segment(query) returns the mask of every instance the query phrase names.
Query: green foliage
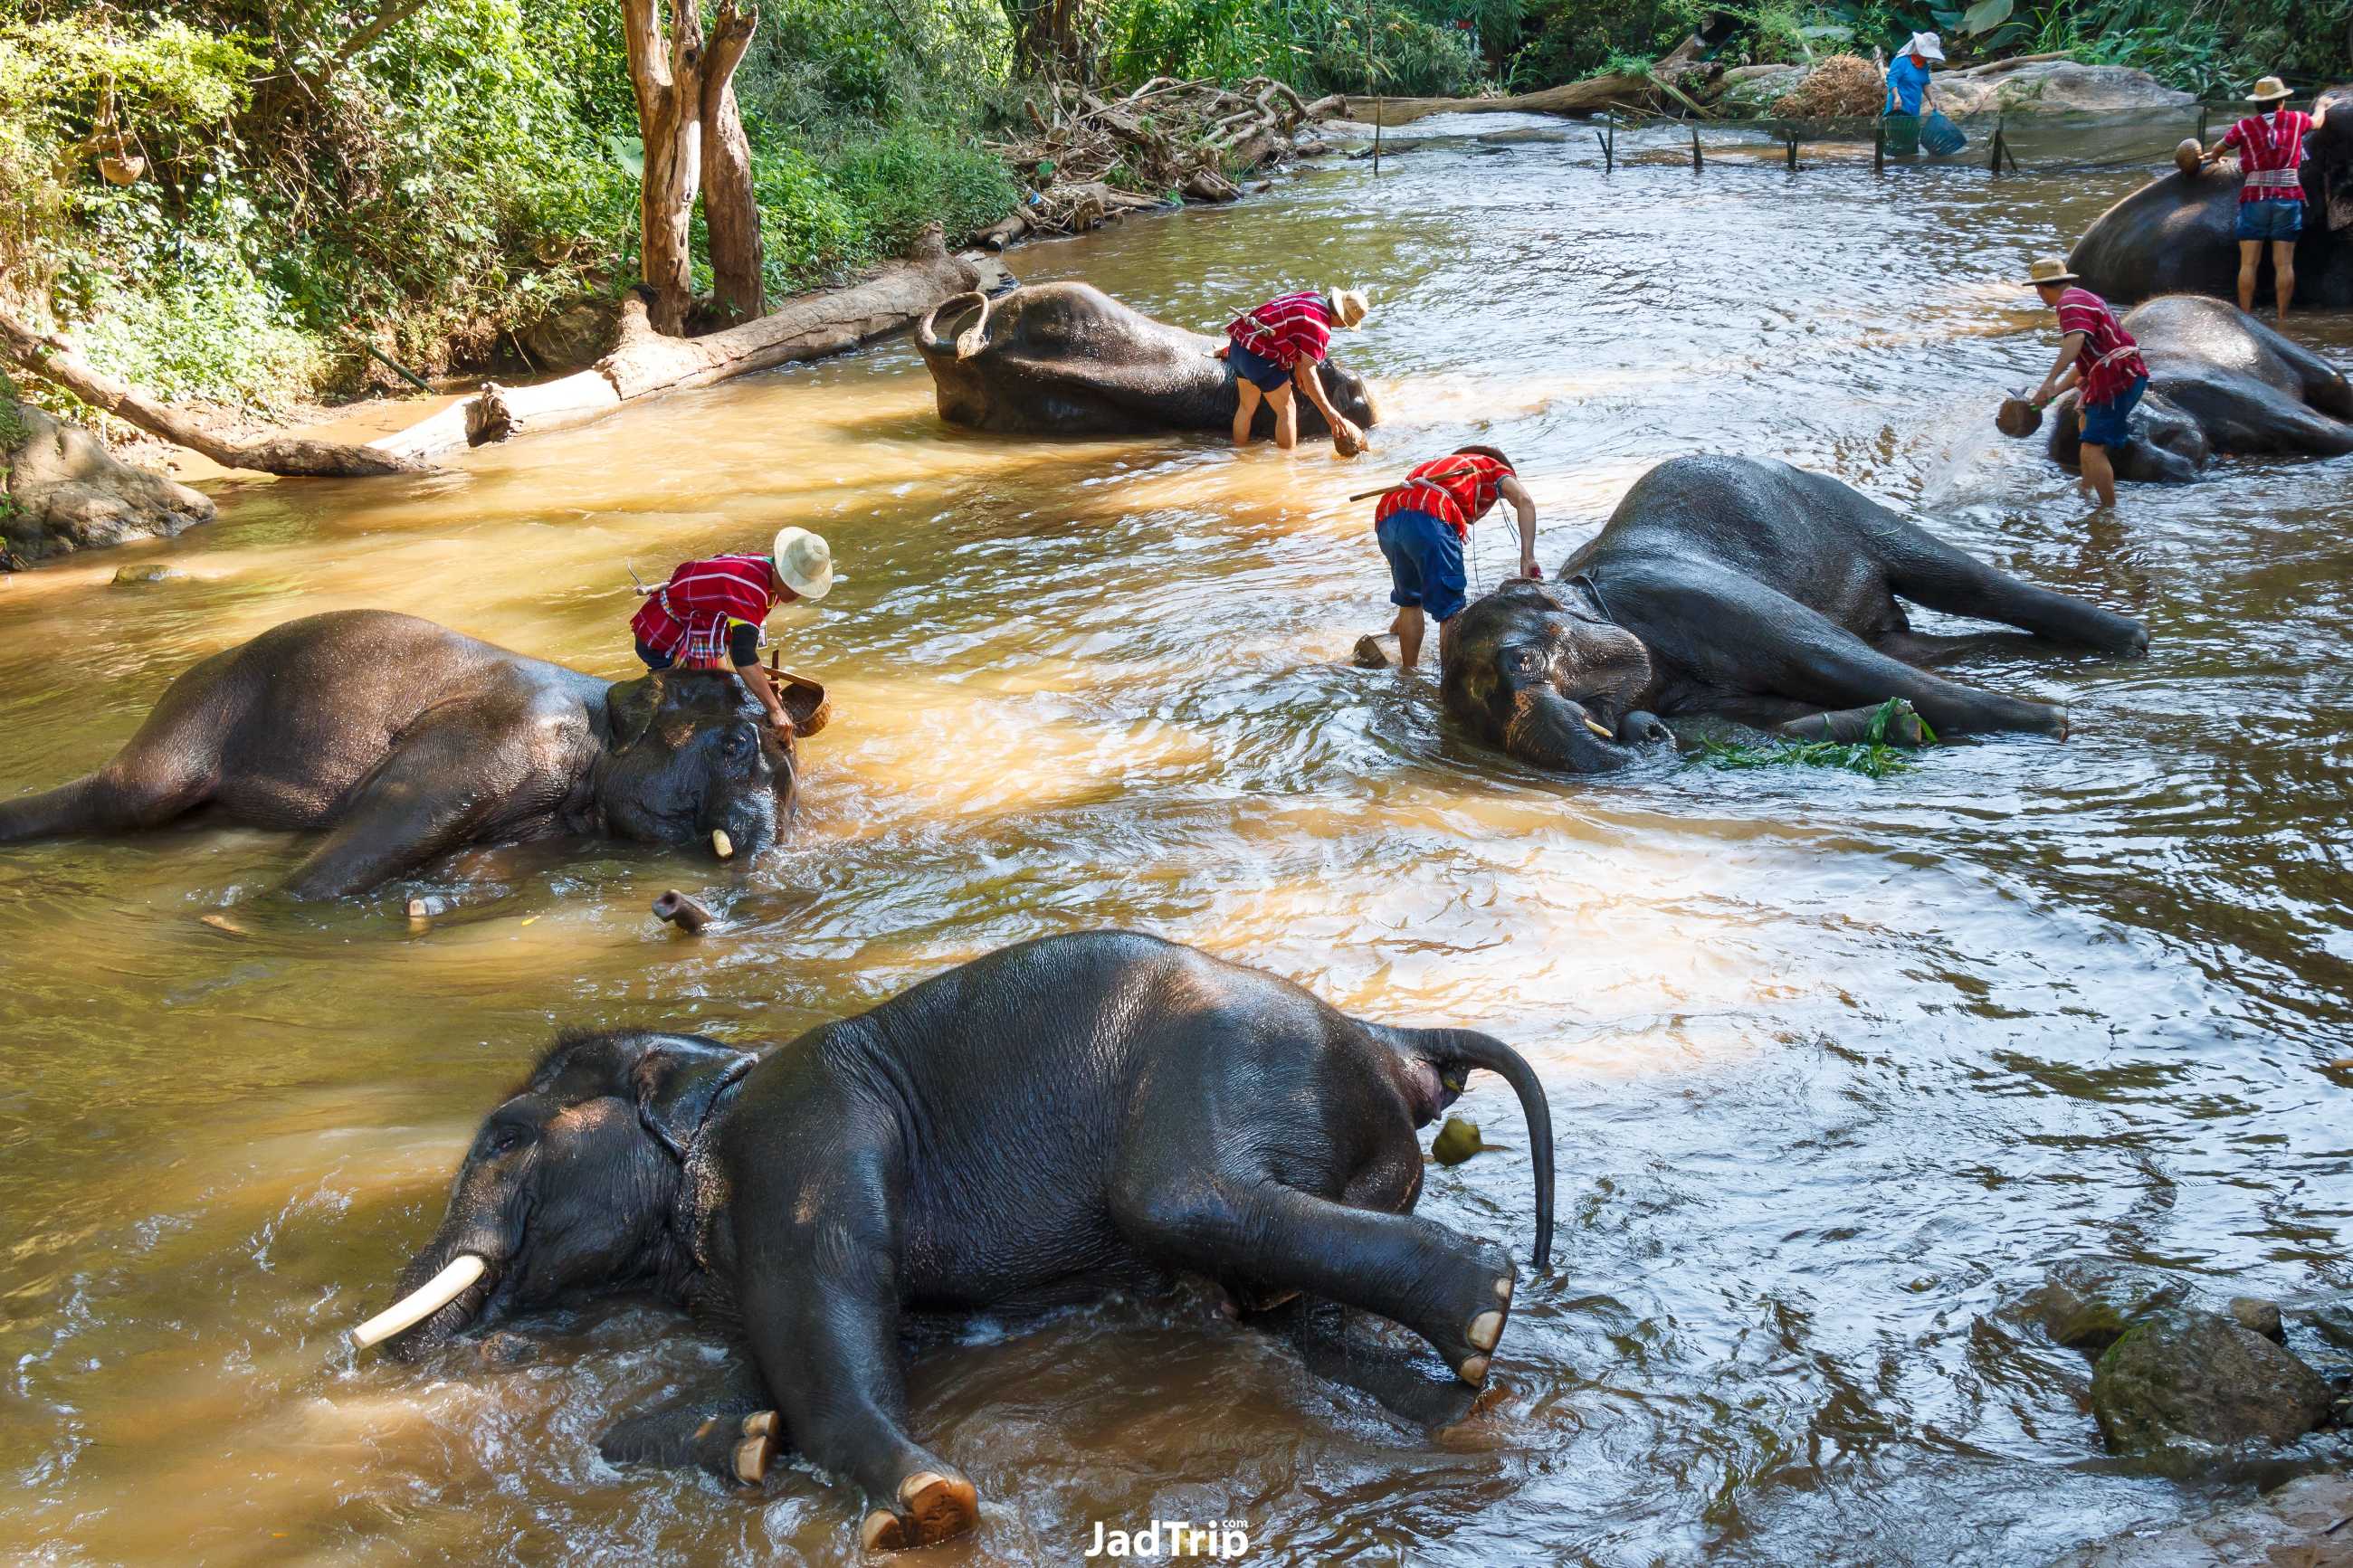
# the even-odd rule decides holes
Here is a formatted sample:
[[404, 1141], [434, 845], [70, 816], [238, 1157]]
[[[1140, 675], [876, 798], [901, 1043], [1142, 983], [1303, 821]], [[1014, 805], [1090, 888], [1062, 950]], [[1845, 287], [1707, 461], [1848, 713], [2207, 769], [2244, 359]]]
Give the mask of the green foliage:
[[317, 338], [304, 331], [283, 293], [246, 269], [233, 251], [208, 249], [202, 263], [183, 266], [153, 288], [110, 287], [79, 339], [92, 362], [168, 399], [188, 398], [262, 407], [281, 397], [287, 388], [311, 386], [321, 374], [325, 352]]
[[1476, 90], [1516, 42], [1523, 0], [1113, 0], [1101, 21], [1106, 73], [1114, 79], [1136, 82], [1155, 76], [1234, 79], [1259, 75], [1279, 79], [1312, 95], [1326, 92], [1460, 95]]
[[1711, 766], [1730, 770], [1790, 766], [1836, 768], [1877, 780], [1916, 765], [1912, 752], [1887, 742], [1888, 728], [1905, 716], [1915, 720], [1924, 743], [1933, 744], [1936, 739], [1929, 724], [1900, 699], [1891, 699], [1878, 706], [1861, 742], [1787, 741], [1767, 743], [1709, 742], [1704, 748], [1699, 760]]
[[1700, 0], [1530, 0], [1524, 26], [1525, 42], [1511, 62], [1511, 82], [1516, 90], [1529, 90], [1619, 69], [1646, 70], [1650, 62], [1674, 47], [1714, 9]]
[[928, 222], [940, 221], [952, 237], [969, 234], [1013, 210], [1021, 194], [999, 160], [965, 139], [925, 129], [905, 127], [819, 157], [794, 148], [754, 157], [755, 194], [762, 212], [767, 285], [774, 293], [787, 293], [833, 281], [852, 269], [900, 254]]

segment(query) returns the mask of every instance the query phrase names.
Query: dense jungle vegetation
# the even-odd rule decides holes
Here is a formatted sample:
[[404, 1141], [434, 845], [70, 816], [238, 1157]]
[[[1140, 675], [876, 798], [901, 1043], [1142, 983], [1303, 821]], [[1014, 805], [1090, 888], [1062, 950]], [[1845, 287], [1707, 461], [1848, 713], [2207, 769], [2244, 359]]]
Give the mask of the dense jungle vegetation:
[[[364, 339], [430, 373], [490, 363], [503, 335], [571, 297], [621, 289], [634, 277], [640, 145], [617, 0], [9, 0], [0, 11], [0, 300], [70, 331], [96, 362], [171, 396], [262, 407], [384, 376], [356, 348]], [[2054, 48], [2149, 69], [2175, 84], [2220, 96], [2274, 68], [2306, 85], [2347, 74], [2348, 5], [2245, 0], [1983, 0], [1965, 12], [1915, 0], [1828, 5], [1780, 0], [1735, 9], [1683, 0], [790, 0], [765, 8], [735, 83], [753, 156], [771, 297], [842, 277], [894, 250], [934, 217], [957, 239], [1011, 210], [1020, 186], [984, 142], [1019, 112], [1022, 82], [1048, 74], [1128, 83], [1155, 76], [1279, 77], [1307, 91], [1466, 92], [1544, 86], [1663, 53], [1711, 10], [1741, 19], [1723, 58], [1766, 61], [1894, 43], [1915, 27], [1938, 26], [1965, 56]]]

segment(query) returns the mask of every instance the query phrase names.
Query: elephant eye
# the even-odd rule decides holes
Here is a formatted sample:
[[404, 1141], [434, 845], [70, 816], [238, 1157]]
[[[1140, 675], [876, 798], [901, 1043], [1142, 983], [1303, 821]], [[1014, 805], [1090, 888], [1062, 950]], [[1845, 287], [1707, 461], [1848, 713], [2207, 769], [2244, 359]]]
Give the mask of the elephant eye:
[[495, 1158], [510, 1152], [525, 1142], [529, 1136], [528, 1131], [521, 1126], [511, 1124], [493, 1129], [487, 1137], [484, 1151], [487, 1156]]
[[739, 758], [748, 753], [754, 743], [748, 729], [739, 726], [727, 731], [723, 742], [723, 753], [731, 758]]

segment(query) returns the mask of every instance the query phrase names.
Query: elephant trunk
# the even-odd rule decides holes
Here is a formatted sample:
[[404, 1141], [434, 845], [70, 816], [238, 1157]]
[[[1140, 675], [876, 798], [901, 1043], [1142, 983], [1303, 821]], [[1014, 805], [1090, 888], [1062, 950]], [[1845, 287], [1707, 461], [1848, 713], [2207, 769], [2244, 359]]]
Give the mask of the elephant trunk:
[[[934, 356], [968, 360], [976, 355], [983, 344], [994, 301], [984, 292], [975, 290], [956, 294], [926, 311], [917, 323], [915, 333], [919, 346], [927, 358]], [[938, 324], [944, 311], [950, 324], [959, 320], [966, 310], [977, 306], [977, 314], [970, 325], [952, 338], [941, 332]]]
[[1611, 772], [1628, 765], [1638, 756], [1635, 747], [1620, 743], [1614, 732], [1595, 720], [1588, 710], [1547, 686], [1530, 686], [1514, 692], [1513, 710], [1503, 736], [1504, 749], [1516, 758], [1548, 770], [1584, 773]]

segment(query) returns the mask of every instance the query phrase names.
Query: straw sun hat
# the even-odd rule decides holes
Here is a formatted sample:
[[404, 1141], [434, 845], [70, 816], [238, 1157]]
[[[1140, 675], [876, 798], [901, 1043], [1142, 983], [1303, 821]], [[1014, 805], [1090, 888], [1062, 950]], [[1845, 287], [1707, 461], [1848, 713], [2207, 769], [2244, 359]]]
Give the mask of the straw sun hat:
[[2262, 103], [2284, 100], [2293, 96], [2290, 89], [2278, 76], [2267, 76], [2259, 79], [2249, 95], [2249, 101]]
[[1368, 309], [1366, 296], [1361, 290], [1331, 287], [1325, 290], [1339, 326], [1351, 329], [1356, 328], [1364, 321]]
[[2031, 286], [2073, 282], [2078, 280], [2078, 275], [2072, 271], [2063, 258], [2052, 257], [2036, 259], [2030, 264], [2028, 281]]
[[772, 548], [772, 559], [777, 576], [800, 597], [811, 600], [822, 599], [829, 592], [833, 578], [829, 549], [824, 538], [799, 526], [786, 526], [776, 535]]

